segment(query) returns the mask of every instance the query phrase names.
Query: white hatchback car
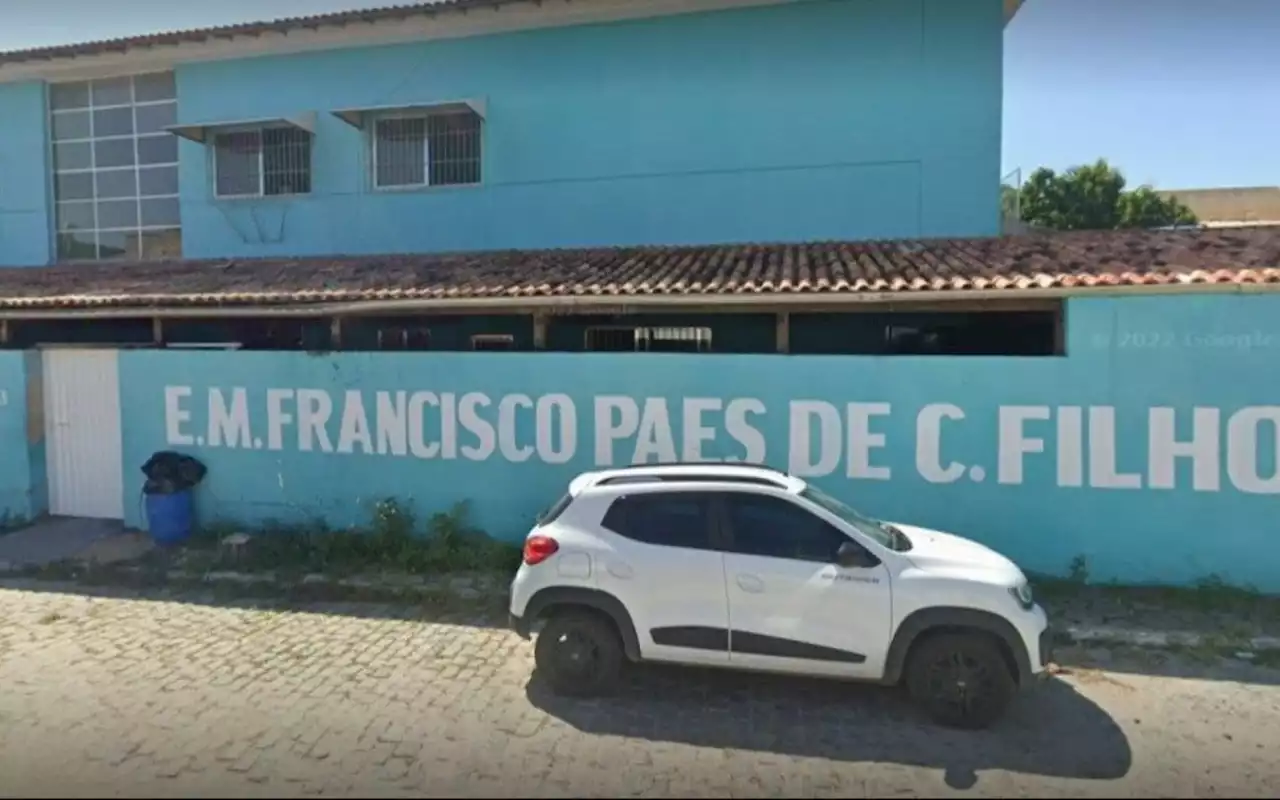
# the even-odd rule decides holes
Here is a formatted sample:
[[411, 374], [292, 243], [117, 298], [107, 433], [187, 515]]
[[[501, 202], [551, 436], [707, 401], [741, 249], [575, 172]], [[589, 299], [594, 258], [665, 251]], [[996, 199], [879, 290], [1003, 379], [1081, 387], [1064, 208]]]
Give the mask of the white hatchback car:
[[527, 640], [535, 623], [545, 623], [534, 646], [537, 671], [558, 693], [584, 695], [607, 691], [625, 659], [789, 673], [905, 685], [911, 696], [942, 724], [982, 728], [999, 718], [1018, 687], [1034, 684], [1048, 663], [1050, 638], [1045, 612], [1035, 603], [1024, 573], [1011, 561], [983, 545], [949, 534], [871, 519], [799, 479], [765, 467], [723, 464], [643, 465], [580, 475], [525, 539], [523, 563], [511, 585], [510, 610], [512, 628]]

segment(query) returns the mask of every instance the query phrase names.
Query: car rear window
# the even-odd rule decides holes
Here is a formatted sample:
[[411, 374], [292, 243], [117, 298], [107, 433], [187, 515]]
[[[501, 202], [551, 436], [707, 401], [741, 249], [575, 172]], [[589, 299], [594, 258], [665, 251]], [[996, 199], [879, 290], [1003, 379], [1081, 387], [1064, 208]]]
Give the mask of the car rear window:
[[569, 506], [573, 500], [573, 496], [567, 492], [554, 504], [537, 518], [537, 527], [541, 527], [549, 524], [555, 521]]
[[701, 492], [680, 492], [676, 493], [650, 493], [619, 497], [611, 505], [602, 522], [604, 527], [628, 539], [654, 545], [704, 550], [714, 549], [711, 539], [709, 517], [711, 495]]

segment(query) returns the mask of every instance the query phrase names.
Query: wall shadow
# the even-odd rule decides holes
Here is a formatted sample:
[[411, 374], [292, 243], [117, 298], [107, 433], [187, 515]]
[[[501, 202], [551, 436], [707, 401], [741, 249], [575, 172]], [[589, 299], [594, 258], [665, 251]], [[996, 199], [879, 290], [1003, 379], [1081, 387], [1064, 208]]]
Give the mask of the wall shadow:
[[585, 700], [557, 697], [535, 673], [526, 689], [531, 704], [582, 732], [712, 748], [725, 748], [849, 762], [887, 763], [943, 770], [948, 787], [959, 789], [973, 788], [983, 770], [1001, 770], [1049, 777], [1114, 781], [1129, 773], [1133, 756], [1126, 734], [1105, 711], [1064, 682], [1053, 679], [1018, 698], [1005, 718], [988, 731], [968, 732], [938, 727], [913, 707], [901, 691], [860, 684], [690, 668], [645, 665], [630, 667], [621, 688], [610, 697]]

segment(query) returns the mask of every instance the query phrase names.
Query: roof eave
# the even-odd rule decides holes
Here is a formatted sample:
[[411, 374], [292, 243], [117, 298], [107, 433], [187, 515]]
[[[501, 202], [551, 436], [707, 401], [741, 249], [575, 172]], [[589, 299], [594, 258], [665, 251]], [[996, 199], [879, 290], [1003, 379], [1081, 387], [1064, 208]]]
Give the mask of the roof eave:
[[397, 44], [636, 19], [778, 4], [789, 0], [593, 0], [588, 3], [577, 0], [479, 0], [473, 3], [404, 9], [394, 16], [325, 15], [321, 18], [184, 31], [20, 52], [0, 53], [0, 84], [27, 80], [74, 81], [172, 69], [179, 64]]
[[496, 312], [549, 312], [589, 314], [603, 310], [613, 313], [671, 310], [726, 308], [787, 310], [793, 307], [843, 309], [877, 306], [1003, 301], [1062, 300], [1079, 297], [1200, 294], [1280, 294], [1280, 283], [1217, 283], [1187, 280], [1156, 284], [1149, 283], [1022, 288], [875, 291], [857, 292], [787, 292], [708, 294], [659, 294], [576, 296], [440, 297], [396, 299], [359, 299], [330, 302], [300, 302], [221, 304], [214, 298], [202, 303], [165, 302], [160, 297], [151, 305], [115, 305], [102, 303], [61, 306], [42, 303], [29, 306], [5, 306], [0, 299], [0, 319], [132, 318], [299, 317], [354, 316], [422, 312], [471, 313]]

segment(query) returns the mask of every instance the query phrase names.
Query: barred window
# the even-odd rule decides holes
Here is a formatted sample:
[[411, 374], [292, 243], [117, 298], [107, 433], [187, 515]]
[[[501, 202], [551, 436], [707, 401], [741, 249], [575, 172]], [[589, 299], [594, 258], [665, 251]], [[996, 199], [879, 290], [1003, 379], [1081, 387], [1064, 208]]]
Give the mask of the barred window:
[[602, 326], [587, 328], [585, 339], [585, 350], [600, 352], [711, 352], [712, 329], [699, 327], [654, 327]]
[[477, 184], [481, 181], [481, 118], [472, 111], [382, 117], [375, 121], [373, 132], [373, 175], [375, 187], [380, 189]]
[[215, 196], [223, 198], [294, 195], [311, 193], [311, 158], [312, 138], [309, 132], [291, 127], [268, 127], [257, 129], [218, 133], [214, 138]]

